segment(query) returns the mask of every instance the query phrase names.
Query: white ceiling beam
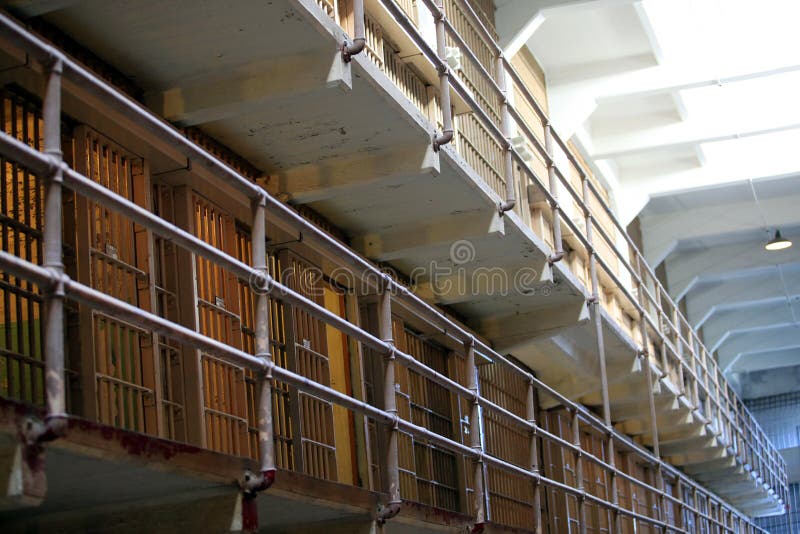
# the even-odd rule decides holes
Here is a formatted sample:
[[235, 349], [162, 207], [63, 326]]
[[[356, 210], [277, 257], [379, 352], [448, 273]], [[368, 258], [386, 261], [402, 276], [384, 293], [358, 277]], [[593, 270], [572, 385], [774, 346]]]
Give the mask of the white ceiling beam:
[[509, 56], [513, 56], [530, 38], [538, 27], [546, 20], [546, 12], [560, 10], [594, 9], [642, 1], [640, 0], [498, 0], [496, 4], [495, 19], [495, 27], [499, 36], [499, 44]]
[[[581, 122], [587, 120], [602, 101], [676, 92], [685, 89], [718, 85], [720, 81], [727, 83], [777, 75], [800, 70], [800, 65], [791, 65], [775, 69], [753, 72], [748, 70], [709, 76], [708, 67], [691, 70], [682, 64], [676, 65], [663, 64], [658, 66], [570, 81], [549, 80], [548, 92], [552, 108], [554, 102], [556, 111], [561, 109], [566, 118], [554, 123], [559, 128], [569, 132], [575, 131]], [[704, 186], [745, 179], [791, 174], [799, 169], [778, 161], [763, 161], [753, 157], [753, 165], [706, 165], [677, 172], [656, 166], [648, 170], [645, 176], [637, 176], [635, 180], [625, 180], [624, 169], [620, 168], [620, 197], [627, 201], [621, 204], [620, 217], [628, 222], [638, 214], [650, 195], [699, 186]], [[602, 154], [609, 151], [599, 146], [593, 146], [592, 154]], [[689, 138], [694, 141], [710, 136]]]
[[[752, 200], [742, 201], [674, 211], [662, 214], [642, 216], [641, 220], [643, 240], [643, 252], [648, 263], [654, 267], [659, 265], [676, 249], [680, 242], [712, 238], [716, 236], [748, 232], [764, 228], [764, 219]], [[800, 191], [795, 195], [788, 195], [777, 197], [759, 199], [762, 213], [766, 214], [772, 227], [789, 227], [797, 224], [797, 207], [800, 203]]]
[[[625, 197], [638, 200], [633, 209], [627, 209], [626, 205], [621, 205], [621, 217], [626, 216], [631, 220], [638, 215], [650, 199], [660, 197], [749, 180], [756, 182], [780, 179], [794, 179], [799, 177], [797, 163], [787, 158], [783, 161], [765, 160], [759, 157], [750, 157], [746, 161], [726, 162], [710, 164], [681, 171], [661, 171], [658, 167], [654, 167], [644, 176], [633, 178], [626, 178], [624, 172], [619, 175], [620, 191]], [[657, 263], [653, 263], [657, 255], [655, 250], [654, 255], [646, 257], [654, 267], [666, 257], [660, 257]], [[769, 222], [772, 227], [780, 224], [770, 218]], [[652, 217], [644, 213], [643, 219]]]
[[800, 123], [779, 124], [743, 130], [738, 124], [726, 124], [704, 117], [646, 129], [629, 128], [624, 134], [606, 137], [599, 137], [594, 140], [594, 150], [592, 157], [596, 159], [610, 159], [656, 151], [687, 147], [704, 143], [719, 142], [778, 133], [791, 130], [800, 129]]
[[652, 24], [652, 23], [642, 1], [638, 1], [633, 4], [633, 6], [646, 35], [654, 56], [658, 64], [662, 63], [664, 57], [662, 48]]
[[665, 265], [669, 292], [676, 301], [682, 299], [696, 285], [702, 281], [709, 281], [740, 277], [749, 270], [754, 273], [774, 269], [776, 265], [785, 265], [800, 264], [800, 246], [781, 251], [766, 251], [763, 241], [750, 241], [745, 243], [738, 243], [671, 254], [667, 259]]
[[709, 77], [707, 72], [703, 75], [693, 76], [689, 73], [679, 76], [671, 83], [667, 82], [668, 76], [652, 77], [651, 84], [643, 80], [639, 85], [633, 85], [625, 87], [620, 86], [620, 91], [599, 96], [597, 100], [606, 101], [615, 101], [628, 99], [632, 97], [638, 98], [661, 94], [678, 92], [684, 90], [697, 89], [706, 87], [719, 86], [774, 76], [800, 71], [800, 65], [790, 65], [778, 68], [733, 74], [729, 76]]
[[800, 71], [800, 64], [787, 65], [773, 69], [761, 70], [746, 69], [732, 72], [709, 73], [708, 67], [704, 65], [690, 67], [682, 63], [672, 64], [666, 63], [652, 67], [607, 74], [600, 73], [593, 77], [589, 76], [578, 80], [554, 80], [548, 89], [563, 92], [577, 98], [591, 98], [598, 103], [625, 100], [632, 97], [638, 98], [692, 89], [722, 85], [775, 76]]
[[546, 20], [545, 15], [540, 11], [527, 21], [527, 23], [505, 44], [501, 45], [504, 49], [504, 53], [509, 57], [515, 56], [519, 51], [531, 38], [538, 28], [539, 29]]
[[712, 315], [703, 325], [702, 332], [705, 344], [712, 352], [716, 351], [727, 339], [736, 334], [745, 333], [751, 333], [776, 326], [789, 326], [795, 323], [800, 314], [800, 303], [792, 303], [793, 310], [787, 300], [785, 305], [781, 302], [745, 304], [739, 307]]
[[787, 299], [794, 301], [800, 298], [800, 270], [794, 269], [784, 269], [782, 279], [777, 271], [768, 275], [760, 274], [753, 276], [716, 282], [704, 283], [699, 286], [685, 299], [688, 319], [695, 329], [699, 329], [716, 313], [739, 308], [761, 304], [784, 305]]
[[[717, 351], [719, 365], [725, 373], [736, 369], [736, 365], [745, 356], [755, 361], [749, 365], [749, 370], [765, 369], [775, 367], [800, 364], [800, 325], [791, 325], [789, 326], [779, 326], [754, 333], [743, 333], [734, 335], [720, 347]], [[779, 359], [765, 357], [769, 353], [782, 355]]]

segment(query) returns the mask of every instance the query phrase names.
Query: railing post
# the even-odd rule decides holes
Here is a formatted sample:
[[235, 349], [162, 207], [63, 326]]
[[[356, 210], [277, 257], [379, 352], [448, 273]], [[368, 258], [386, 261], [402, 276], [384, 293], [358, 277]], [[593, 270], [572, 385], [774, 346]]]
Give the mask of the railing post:
[[675, 480], [675, 496], [678, 502], [675, 520], [676, 526], [677, 526], [685, 530], [685, 518], [684, 516], [685, 512], [684, 508], [683, 491], [683, 485], [679, 476]]
[[504, 176], [506, 188], [506, 200], [500, 204], [499, 211], [501, 215], [507, 211], [513, 210], [516, 204], [517, 192], [512, 155], [511, 151], [512, 147], [511, 139], [512, 121], [509, 109], [509, 99], [505, 66], [505, 62], [501, 51], [499, 51], [496, 60], [496, 68], [497, 84], [501, 91], [501, 128], [504, 139], [503, 147], [504, 169]]
[[437, 11], [433, 14], [435, 22], [437, 56], [438, 54], [440, 64], [436, 67], [439, 73], [440, 85], [440, 103], [442, 114], [442, 133], [434, 138], [433, 143], [434, 150], [438, 151], [441, 146], [450, 142], [454, 135], [454, 130], [452, 122], [452, 111], [450, 93], [450, 72], [446, 58], [446, 42], [445, 13], [443, 0], [436, 0]]
[[553, 255], [548, 259], [551, 264], [560, 261], [564, 255], [562, 244], [562, 238], [560, 218], [560, 213], [561, 209], [558, 202], [558, 182], [556, 174], [554, 157], [552, 128], [548, 120], [544, 122], [545, 149], [547, 153], [547, 167], [550, 193], [553, 199], [551, 206], [553, 221], [554, 247]]
[[573, 445], [577, 448], [574, 453], [575, 461], [575, 486], [578, 492], [577, 498], [578, 506], [578, 515], [581, 534], [587, 534], [586, 513], [586, 505], [585, 490], [583, 478], [583, 463], [581, 442], [580, 421], [579, 411], [573, 407], [572, 413], [571, 425]]
[[258, 274], [250, 282], [250, 290], [256, 292], [255, 327], [255, 356], [264, 360], [267, 370], [263, 377], [255, 384], [259, 389], [257, 412], [257, 419], [260, 471], [256, 476], [245, 474], [245, 489], [252, 493], [268, 489], [274, 481], [276, 472], [274, 451], [272, 397], [272, 375], [271, 371], [272, 359], [270, 344], [270, 315], [268, 295], [270, 281], [267, 264], [266, 247], [266, 198], [262, 196], [254, 201], [251, 243], [252, 251], [252, 266]]
[[62, 166], [63, 156], [61, 144], [61, 84], [63, 65], [61, 58], [53, 56], [49, 64], [45, 65], [46, 79], [43, 106], [44, 152], [51, 162], [46, 176], [42, 176], [45, 187], [43, 235], [43, 264], [52, 274], [52, 286], [43, 289], [44, 305], [44, 332], [45, 382], [47, 414], [44, 424], [29, 419], [25, 429], [26, 439], [29, 444], [57, 439], [66, 432], [67, 421], [65, 391], [64, 301], [65, 296], [63, 282], [64, 267], [62, 259]]
[[535, 476], [534, 481], [533, 495], [534, 505], [534, 534], [540, 534], [543, 532], [541, 511], [541, 483], [538, 477], [540, 473], [539, 460], [538, 442], [536, 410], [535, 395], [535, 387], [532, 378], [528, 384], [527, 388], [526, 417], [527, 422], [533, 426], [530, 435], [530, 469]]
[[[645, 352], [639, 355], [642, 359], [642, 368], [646, 375], [646, 382], [649, 408], [651, 423], [651, 437], [653, 444], [653, 453], [658, 462], [656, 466], [655, 481], [656, 489], [658, 493], [659, 513], [662, 517], [664, 513], [664, 489], [659, 440], [657, 420], [657, 413], [655, 405], [653, 378], [653, 374], [650, 365], [648, 352]], [[645, 327], [645, 336], [647, 335]], [[647, 342], [647, 336], [644, 341]]]
[[605, 427], [606, 450], [608, 455], [607, 462], [611, 467], [610, 476], [610, 483], [611, 501], [615, 507], [612, 511], [612, 518], [609, 531], [615, 534], [619, 516], [618, 508], [617, 475], [615, 460], [615, 449], [612, 428], [612, 421], [608, 385], [607, 367], [599, 295], [600, 289], [597, 270], [597, 260], [596, 251], [593, 245], [593, 227], [594, 221], [590, 208], [589, 210], [591, 194], [587, 176], [582, 175], [582, 195], [585, 212], [586, 239], [590, 247], [589, 252], [589, 259], [591, 288], [590, 309], [594, 323], [600, 373], [602, 402], [602, 414]]
[[470, 447], [479, 454], [479, 458], [474, 461], [474, 467], [473, 476], [475, 508], [474, 512], [475, 522], [473, 531], [482, 530], [483, 526], [490, 520], [489, 508], [486, 490], [486, 467], [482, 458], [484, 450], [482, 412], [479, 401], [480, 391], [480, 385], [478, 377], [478, 372], [475, 361], [474, 338], [470, 338], [464, 343], [466, 356], [466, 369], [468, 381], [468, 388], [474, 396], [470, 401]]
[[386, 461], [389, 501], [385, 507], [378, 513], [377, 521], [381, 525], [398, 514], [402, 503], [400, 491], [399, 456], [399, 430], [397, 422], [398, 413], [396, 399], [396, 360], [392, 327], [391, 296], [391, 288], [389, 276], [385, 275], [383, 286], [380, 291], [377, 310], [379, 331], [379, 338], [390, 346], [391, 350], [387, 356], [384, 374], [384, 411], [396, 418], [389, 429], [389, 437], [387, 442]]
[[[647, 328], [647, 321], [643, 315], [640, 324], [642, 337], [643, 349], [639, 356], [641, 363], [642, 369], [645, 374], [651, 425], [651, 437], [653, 444], [653, 453], [657, 461], [655, 477], [655, 484], [658, 497], [659, 515], [663, 518], [665, 510], [664, 491], [664, 485], [660, 451], [657, 418], [657, 414], [654, 395], [653, 374], [650, 366], [649, 355], [649, 336]], [[639, 291], [639, 295], [640, 301], [645, 301], [644, 292], [640, 284]], [[662, 351], [667, 348], [662, 344]], [[660, 323], [660, 312], [659, 310], [658, 320]]]

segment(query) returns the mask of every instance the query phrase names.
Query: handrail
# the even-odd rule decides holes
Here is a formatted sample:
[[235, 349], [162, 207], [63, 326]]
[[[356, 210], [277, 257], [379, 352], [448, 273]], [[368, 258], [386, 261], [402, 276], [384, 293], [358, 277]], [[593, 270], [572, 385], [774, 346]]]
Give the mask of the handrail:
[[[1, 250], [0, 263], [8, 272], [47, 288], [55, 282], [63, 286], [67, 296], [89, 304], [99, 310], [216, 355], [227, 361], [263, 372], [266, 376], [281, 380], [308, 392], [384, 423], [398, 426], [403, 431], [436, 444], [444, 449], [476, 459], [512, 473], [534, 479], [538, 482], [647, 523], [678, 532], [683, 531], [655, 518], [639, 514], [576, 488], [516, 466], [489, 454], [485, 454], [405, 420], [283, 368], [272, 362], [239, 350], [75, 281], [63, 274], [55, 278], [53, 272]], [[303, 309], [308, 313], [374, 349], [399, 357], [404, 365], [461, 396], [474, 399], [481, 404], [515, 420], [520, 419], [504, 408], [498, 406], [465, 387], [363, 330], [254, 268], [246, 265], [225, 253], [212, 248], [200, 239], [170, 224], [63, 164], [64, 185], [94, 200], [103, 201], [114, 209], [161, 236], [174, 240], [179, 245], [210, 260], [228, 266], [238, 277], [252, 280], [259, 276], [265, 277], [259, 287], [275, 298]], [[0, 133], [0, 151], [4, 156], [19, 160], [34, 171], [43, 172], [51, 164], [46, 157], [5, 133]], [[564, 439], [550, 434], [540, 427], [528, 424], [529, 428], [561, 445]]]
[[[664, 303], [650, 291], [642, 276], [633, 266], [630, 260], [622, 254], [617, 245], [602, 225], [596, 223], [594, 227], [622, 265], [629, 273], [646, 300], [655, 307], [658, 323], [653, 319], [641, 303], [634, 298], [603, 258], [598, 262], [605, 273], [615, 284], [657, 335], [665, 351], [665, 357], [677, 363], [697, 383], [702, 383], [706, 399], [713, 404], [717, 412], [731, 425], [734, 432], [739, 428], [732, 423], [731, 407], [726, 394], [724, 404], [720, 400], [719, 367], [713, 359], [705, 357], [701, 363], [694, 346], [684, 336], [681, 329], [666, 315]], [[545, 127], [549, 126], [549, 119], [484, 25], [467, 1], [460, 4], [465, 13], [469, 15], [484, 41], [498, 56], [506, 71]], [[592, 180], [587, 180], [590, 191], [603, 209], [617, 231], [622, 234], [633, 254], [633, 258], [654, 283], [656, 294], [666, 295], [666, 301], [681, 322], [693, 330], [666, 291], [602, 196]], [[552, 157], [513, 105], [508, 105], [509, 113], [534, 145], [538, 153], [548, 164], [552, 164]], [[554, 216], [558, 216], [558, 201], [550, 190], [543, 185], [538, 177], [516, 150], [512, 149], [513, 157], [534, 181], [554, 209]], [[477, 64], [479, 72], [488, 79], [491, 89], [498, 90], [497, 84], [482, 66], [470, 48], [449, 23], [447, 28], [456, 44], [465, 49], [469, 58]], [[588, 178], [589, 174], [564, 140], [551, 128], [552, 137], [582, 178]], [[587, 213], [593, 209], [580, 197], [560, 170], [556, 168], [556, 173], [561, 183], [579, 207]], [[490, 132], [495, 126], [480, 106], [467, 102]], [[564, 221], [590, 253], [594, 250], [587, 242], [583, 233], [565, 216]], [[689, 354], [675, 349], [673, 342], [664, 332], [663, 320], [671, 332], [675, 333], [676, 341], [689, 348]], [[686, 361], [687, 356], [698, 363], [705, 379], [698, 375], [695, 367]], [[773, 458], [776, 454], [771, 443], [766, 441], [770, 445], [761, 453]], [[764, 433], [748, 411], [749, 417], [759, 436]], [[432, 0], [422, 0], [431, 9], [438, 9]], [[710, 386], [707, 382], [707, 378], [712, 375], [717, 377]], [[707, 349], [698, 341], [699, 349], [707, 354]], [[747, 439], [748, 448], [754, 448], [753, 442]], [[709, 421], [710, 425], [716, 418], [712, 412]], [[733, 391], [737, 405], [742, 402]]]
[[[0, 28], [22, 49], [33, 53], [40, 62], [64, 61], [64, 75], [80, 82], [124, 114], [144, 124], [150, 135], [207, 164], [216, 176], [225, 180], [233, 179], [241, 193], [257, 200], [260, 206], [272, 210], [271, 215], [304, 232], [311, 242], [332, 253], [340, 260], [359, 267], [361, 277], [374, 276], [373, 287], [392, 290], [392, 298], [418, 316], [442, 328], [443, 332], [465, 343], [474, 343], [491, 359], [510, 367], [541, 391], [551, 396], [598, 431], [608, 434], [642, 458], [670, 474], [677, 481], [716, 500], [739, 519], [747, 521], [736, 508], [723, 505], [724, 501], [607, 424], [583, 406], [568, 399], [524, 369], [497, 352], [470, 332], [412, 293], [409, 289], [381, 273], [376, 267], [304, 219], [298, 214], [192, 142], [175, 133], [174, 129], [119, 93], [63, 54], [30, 34], [7, 17], [0, 14]], [[399, 418], [397, 414], [382, 410], [280, 367], [266, 357], [253, 356], [95, 290], [51, 269], [38, 266], [5, 252], [0, 252], [0, 264], [10, 272], [33, 281], [44, 288], [61, 287], [67, 295], [129, 320], [133, 323], [218, 355], [222, 358], [263, 372], [265, 381], [274, 378], [330, 401], [426, 440], [441, 447], [592, 502], [624, 515], [673, 531], [684, 531], [659, 520], [633, 512], [577, 488], [553, 480], [474, 449]], [[382, 354], [398, 358], [403, 364], [461, 397], [472, 399], [504, 416], [512, 413], [488, 401], [475, 392], [395, 348], [393, 344], [375, 336], [266, 275], [262, 266], [246, 264], [107, 189], [81, 174], [3, 133], [0, 137], [0, 153], [21, 163], [39, 175], [58, 170], [63, 174], [63, 185], [89, 198], [102, 202], [158, 235], [171, 239], [174, 243], [223, 267], [241, 279], [258, 282], [253, 290], [263, 290], [275, 298], [298, 308]], [[565, 218], [565, 222], [590, 246], [572, 220]], [[663, 489], [651, 487], [653, 492], [667, 498]], [[519, 153], [512, 149], [512, 155], [521, 160]], [[254, 213], [264, 215], [264, 210], [256, 209]]]
[[[460, 396], [475, 398], [483, 406], [523, 424], [546, 439], [576, 451], [580, 449], [536, 425], [531, 425], [509, 411], [475, 394], [467, 388], [380, 340], [260, 272], [162, 219], [62, 164], [65, 185], [83, 195], [106, 204], [139, 224], [187, 249], [229, 269], [240, 278], [252, 279], [259, 275], [266, 277], [261, 286], [276, 298], [304, 309], [309, 313], [371, 347], [400, 358], [403, 364]], [[62, 276], [58, 280], [65, 288], [67, 295], [89, 303], [95, 307], [130, 321], [143, 328], [147, 328], [217, 355], [226, 360], [258, 370], [321, 397], [384, 422], [396, 424], [404, 431], [432, 442], [448, 450], [475, 458], [476, 452], [470, 448], [408, 422], [279, 367], [275, 363], [247, 354], [197, 332], [180, 326]], [[49, 168], [50, 163], [45, 156], [9, 135], [0, 133], [0, 154], [18, 161], [36, 173], [42, 173]], [[617, 505], [564, 484], [515, 466], [491, 455], [481, 454], [478, 458], [501, 469], [537, 480], [541, 483], [612, 509]], [[52, 272], [0, 251], [0, 264], [10, 272], [44, 286], [52, 284]], [[522, 369], [540, 389], [563, 399], [566, 405], [572, 407], [589, 423], [607, 432], [607, 428], [598, 424], [596, 416], [581, 406], [569, 401]], [[648, 523], [677, 531], [682, 531], [658, 520], [621, 508], [618, 512]], [[694, 488], [694, 483], [676, 471], [672, 471], [676, 479]], [[637, 452], [644, 450], [620, 435], [621, 441]], [[644, 452], [641, 456], [659, 465], [661, 461]], [[590, 459], [608, 469], [608, 464], [594, 456]], [[636, 481], [652, 491], [659, 492], [645, 483]], [[508, 361], [497, 354], [498, 361]]]
[[[461, 1], [462, 10], [469, 15], [474, 25], [482, 35], [483, 41], [494, 50], [505, 64], [506, 71], [521, 91], [526, 101], [540, 118], [543, 126], [549, 125], [549, 119], [539, 103], [531, 93], [513, 66], [503, 53], [501, 48], [496, 42], [468, 1]], [[665, 295], [670, 306], [677, 312], [677, 316], [691, 328], [673, 300], [669, 296], [653, 270], [644, 260], [643, 256], [601, 195], [597, 187], [591, 180], [587, 180], [591, 192], [605, 211], [609, 219], [621, 234], [632, 251], [639, 264], [645, 266], [645, 271], [652, 279], [657, 291]], [[621, 253], [602, 225], [595, 225], [595, 227], [640, 288], [648, 294], [651, 302], [656, 305], [659, 315], [666, 318], [662, 305], [658, 304], [641, 277]], [[552, 159], [530, 129], [514, 106], [509, 105], [509, 110], [516, 122], [518, 127], [522, 125], [524, 132], [536, 145], [537, 150], [547, 163]], [[553, 139], [576, 169], [581, 177], [589, 177], [588, 173], [567, 144], [555, 131], [551, 129]], [[641, 305], [637, 302], [613, 273], [607, 264], [603, 264], [603, 269], [643, 316], [647, 315]], [[578, 195], [561, 171], [557, 170], [561, 183], [581, 208], [585, 210], [591, 210]], [[694, 357], [695, 349], [681, 333], [679, 328], [667, 318], [667, 323], [685, 345], [689, 347], [691, 353]], [[708, 364], [702, 366], [707, 374], [718, 370], [718, 363], [711, 357], [710, 370]], [[744, 405], [745, 410], [762, 435], [763, 430]], [[558, 204], [551, 193], [540, 187], [550, 202]], [[654, 329], [662, 340], [666, 342], [660, 326], [653, 324]], [[429, 7], [434, 5], [432, 0], [423, 0]], [[569, 225], [576, 235], [580, 234], [573, 225]], [[467, 45], [460, 37], [457, 41], [462, 46]], [[705, 346], [697, 339], [699, 346], [707, 352]], [[522, 158], [515, 152], [515, 159], [522, 162]], [[489, 75], [492, 86], [497, 87]], [[720, 408], [720, 404], [714, 399], [715, 405]], [[580, 240], [587, 245], [582, 235]], [[489, 74], [483, 69], [484, 76]], [[736, 399], [741, 401], [734, 392]], [[535, 176], [531, 169], [530, 174]], [[721, 410], [727, 412], [731, 410]]]

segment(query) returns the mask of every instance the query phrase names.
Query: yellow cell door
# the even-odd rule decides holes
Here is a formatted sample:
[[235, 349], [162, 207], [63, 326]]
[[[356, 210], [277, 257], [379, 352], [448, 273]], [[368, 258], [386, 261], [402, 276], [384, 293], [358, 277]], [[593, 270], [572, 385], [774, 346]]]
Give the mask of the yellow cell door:
[[[245, 371], [242, 367], [234, 365], [208, 354], [201, 354], [200, 358], [203, 387], [203, 423], [205, 427], [205, 443], [208, 448], [239, 456], [251, 456], [248, 428]], [[195, 262], [196, 296], [198, 332], [236, 348], [241, 348], [243, 344], [239, 281], [234, 275], [206, 259], [196, 255]], [[216, 248], [232, 255], [237, 253], [235, 222], [231, 216], [203, 197], [196, 194], [192, 198], [193, 210], [193, 229], [196, 236]]]
[[[85, 414], [107, 424], [133, 430], [157, 434], [159, 425], [156, 395], [159, 381], [151, 333], [119, 319], [99, 312], [87, 306], [80, 306], [79, 342], [81, 346], [81, 392]], [[100, 291], [148, 311], [152, 309], [153, 296], [150, 280], [152, 253], [151, 235], [143, 228], [102, 204], [76, 196], [75, 259], [78, 280]], [[75, 130], [75, 166], [78, 171], [120, 196], [143, 207], [149, 207], [149, 179], [143, 161], [89, 128], [82, 125]]]
[[[354, 444], [352, 415], [346, 410], [312, 395], [289, 388], [289, 405], [292, 433], [294, 469], [316, 477], [352, 484], [356, 479], [354, 473]], [[287, 366], [294, 371], [343, 393], [351, 394], [350, 374], [350, 357], [346, 336], [302, 310], [295, 308], [286, 314]], [[289, 251], [280, 252], [281, 278], [286, 285], [343, 318], [345, 309], [343, 295], [324, 279], [321, 270], [300, 256]]]
[[[354, 441], [354, 420], [352, 412], [338, 405], [334, 405], [333, 410], [334, 432], [334, 441], [337, 452], [337, 471], [338, 481], [352, 485], [358, 476], [354, 472], [356, 464]], [[338, 330], [326, 325], [326, 335], [330, 372], [330, 382], [333, 389], [349, 395], [353, 393], [350, 378], [350, 357], [347, 337]], [[341, 291], [328, 284], [323, 285], [325, 307], [329, 310], [344, 318], [345, 314], [344, 296]]]
[[[17, 278], [3, 271], [0, 275], [0, 395], [41, 405], [44, 401], [44, 364], [42, 354], [42, 333], [40, 319], [43, 310], [40, 292], [34, 284]], [[42, 249], [41, 223], [43, 203], [43, 189], [39, 180], [24, 168], [6, 158], [0, 158], [0, 244], [2, 250], [33, 263], [41, 263]], [[42, 143], [41, 130], [42, 124], [40, 108], [4, 90], [0, 95], [0, 122], [5, 133], [40, 150]]]

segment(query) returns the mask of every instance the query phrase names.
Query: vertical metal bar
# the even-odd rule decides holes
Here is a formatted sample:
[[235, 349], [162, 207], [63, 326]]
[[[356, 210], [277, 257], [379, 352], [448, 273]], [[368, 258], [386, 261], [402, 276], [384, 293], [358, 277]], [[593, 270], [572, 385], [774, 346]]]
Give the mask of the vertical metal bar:
[[504, 58], [500, 52], [496, 59], [496, 68], [497, 84], [501, 91], [501, 129], [504, 139], [503, 147], [504, 169], [504, 176], [506, 188], [506, 200], [500, 203], [499, 209], [500, 215], [515, 208], [516, 202], [517, 185], [515, 179], [514, 169], [511, 148], [512, 148], [511, 139], [512, 120], [509, 109], [509, 100]]
[[454, 130], [452, 122], [452, 110], [450, 92], [450, 73], [446, 57], [446, 44], [445, 9], [443, 0], [437, 0], [436, 7], [436, 11], [432, 13], [435, 23], [437, 54], [441, 63], [436, 67], [439, 73], [440, 85], [440, 103], [442, 114], [442, 134], [434, 138], [433, 143], [434, 150], [438, 151], [441, 146], [450, 142], [454, 135]]
[[[269, 284], [266, 250], [266, 198], [262, 197], [254, 201], [251, 243], [252, 251], [252, 267], [259, 273], [250, 280], [250, 290], [255, 292], [255, 356], [264, 360], [268, 370], [272, 359], [270, 344], [270, 313], [268, 296]], [[270, 372], [261, 377], [257, 377], [256, 387], [259, 391], [257, 408], [257, 419], [260, 472], [254, 480], [248, 481], [250, 491], [262, 491], [268, 489], [274, 481], [276, 474], [273, 431], [272, 388], [272, 377]]]
[[486, 468], [481, 457], [484, 450], [483, 435], [482, 413], [479, 401], [480, 391], [478, 372], [475, 361], [474, 339], [470, 338], [465, 344], [466, 364], [468, 387], [474, 396], [470, 401], [470, 447], [481, 455], [474, 463], [473, 479], [474, 491], [474, 520], [476, 529], [487, 523], [490, 517], [486, 488]]
[[534, 505], [534, 534], [542, 534], [543, 530], [541, 510], [541, 484], [538, 476], [540, 473], [538, 444], [539, 438], [535, 430], [538, 428], [536, 421], [536, 417], [535, 388], [533, 380], [528, 382], [526, 404], [526, 420], [532, 425], [532, 429], [530, 436], [530, 454], [529, 459], [530, 469], [533, 474], [537, 476], [534, 480], [533, 497]]
[[675, 496], [678, 502], [675, 517], [675, 525], [686, 531], [684, 504], [683, 491], [683, 486], [682, 482], [680, 478], [675, 478]]
[[43, 426], [30, 420], [26, 433], [29, 442], [53, 440], [66, 432], [66, 409], [64, 375], [65, 366], [64, 323], [64, 290], [62, 277], [64, 273], [62, 258], [62, 165], [63, 157], [61, 146], [61, 78], [63, 66], [61, 59], [57, 58], [46, 66], [46, 81], [43, 106], [44, 140], [44, 151], [51, 163], [47, 176], [43, 177], [45, 184], [45, 198], [43, 232], [43, 265], [54, 274], [54, 285], [44, 290], [44, 345], [46, 378], [45, 382], [47, 410], [46, 422]]
[[547, 165], [550, 194], [554, 200], [551, 207], [552, 209], [554, 244], [554, 249], [553, 254], [549, 259], [550, 263], [555, 263], [561, 260], [564, 255], [562, 244], [562, 236], [560, 218], [560, 213], [561, 209], [558, 203], [558, 182], [555, 170], [555, 166], [553, 146], [553, 139], [552, 128], [549, 122], [544, 122], [545, 147], [548, 157]]
[[[351, 61], [352, 56], [360, 53], [366, 46], [365, 20], [364, 5], [364, 0], [353, 0], [354, 36], [351, 44], [346, 41], [342, 45], [342, 57], [345, 62]], [[333, 4], [334, 16], [338, 19], [339, 14], [338, 5]]]
[[[638, 356], [643, 370], [646, 374], [646, 382], [650, 415], [651, 419], [651, 429], [653, 444], [653, 452], [655, 457], [661, 461], [656, 420], [656, 412], [654, 398], [652, 376], [649, 359], [649, 349], [650, 345], [646, 319], [643, 315], [640, 319], [640, 328], [643, 348]], [[640, 305], [646, 310], [647, 299], [645, 294], [644, 279], [641, 277], [641, 281], [638, 285], [638, 294], [640, 301]], [[637, 272], [641, 273], [641, 259], [637, 254], [636, 258], [637, 266]]]
[[585, 498], [584, 494], [585, 490], [583, 478], [583, 465], [580, 426], [580, 416], [578, 410], [574, 409], [572, 411], [571, 425], [573, 444], [577, 447], [574, 453], [575, 459], [575, 486], [579, 493], [576, 497], [578, 504], [578, 516], [580, 528], [580, 534], [587, 534]]
[[591, 194], [587, 176], [582, 175], [582, 197], [584, 202], [585, 216], [586, 239], [590, 247], [589, 254], [589, 263], [592, 295], [590, 301], [590, 309], [594, 323], [601, 382], [602, 413], [605, 430], [606, 449], [608, 455], [607, 462], [610, 466], [610, 484], [611, 502], [616, 506], [612, 511], [609, 532], [615, 533], [619, 517], [618, 509], [617, 474], [615, 463], [615, 451], [608, 385], [607, 366], [599, 296], [600, 288], [597, 270], [597, 262], [596, 251], [593, 245], [593, 232], [594, 218], [589, 208], [590, 204]]
[[[399, 464], [399, 429], [396, 420], [398, 413], [396, 399], [396, 380], [395, 375], [396, 357], [393, 349], [387, 356], [384, 374], [384, 411], [390, 414], [395, 418], [395, 422], [390, 426], [386, 454], [386, 463], [389, 499], [388, 505], [380, 511], [377, 518], [379, 525], [384, 523], [399, 513], [401, 504]], [[379, 338], [394, 349], [394, 342], [392, 330], [391, 296], [389, 276], [385, 275], [383, 287], [379, 295], [378, 308]]]
[[[660, 517], [664, 517], [664, 489], [662, 468], [657, 423], [657, 415], [654, 396], [653, 374], [650, 366], [649, 355], [649, 334], [647, 328], [646, 320], [643, 316], [640, 321], [640, 325], [642, 337], [643, 349], [639, 355], [646, 382], [651, 425], [651, 437], [653, 444], [653, 454], [659, 461], [656, 465], [655, 480], [655, 484], [657, 492], [657, 499]], [[644, 288], [640, 284], [638, 293], [643, 306], [646, 301]], [[658, 316], [660, 322], [660, 310], [658, 310]], [[666, 348], [662, 346], [662, 351]], [[637, 255], [637, 264], [639, 259]]]

